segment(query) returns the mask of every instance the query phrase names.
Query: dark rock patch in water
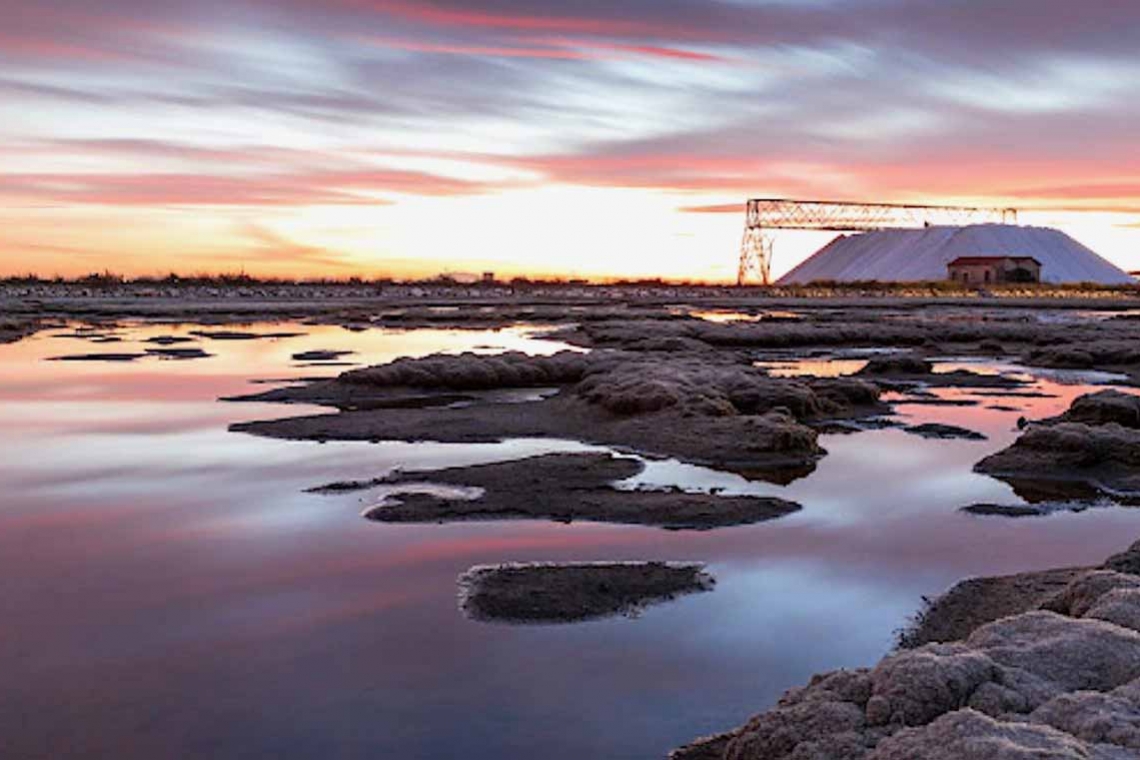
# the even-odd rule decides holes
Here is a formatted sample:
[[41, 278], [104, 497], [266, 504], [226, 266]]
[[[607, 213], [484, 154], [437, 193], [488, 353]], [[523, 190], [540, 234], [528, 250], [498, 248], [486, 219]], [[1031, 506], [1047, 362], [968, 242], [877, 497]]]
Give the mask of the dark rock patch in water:
[[148, 355], [155, 356], [165, 359], [185, 360], [211, 357], [213, 355], [199, 348], [149, 348], [145, 350]]
[[145, 342], [163, 346], [168, 346], [192, 342], [196, 339], [195, 338], [187, 336], [163, 335], [147, 338]]
[[962, 369], [945, 372], [935, 372], [933, 363], [924, 357], [914, 354], [887, 354], [872, 357], [864, 367], [854, 374], [858, 377], [866, 377], [872, 379], [885, 389], [904, 390], [914, 386], [946, 388], [952, 387], [965, 388], [1017, 388], [1025, 385], [1026, 381], [1002, 375], [984, 374]]
[[957, 439], [978, 441], [987, 439], [986, 435], [958, 426], [940, 423], [923, 423], [903, 428], [906, 432], [930, 439]]
[[858, 371], [856, 375], [876, 377], [923, 376], [933, 373], [933, 363], [924, 357], [914, 354], [888, 354], [886, 355], [872, 357], [863, 368]]
[[620, 615], [635, 616], [648, 606], [671, 601], [682, 595], [711, 591], [715, 582], [699, 563], [636, 562], [618, 563], [532, 563], [477, 567], [470, 569], [459, 578], [461, 610], [473, 619], [486, 622], [537, 624], [571, 623]]
[[1026, 517], [1044, 516], [1053, 511], [1041, 505], [1008, 505], [988, 503], [976, 503], [961, 508], [960, 511], [971, 514], [981, 516]]
[[282, 339], [302, 336], [306, 333], [294, 332], [276, 332], [260, 333], [230, 330], [193, 330], [190, 334], [196, 337], [214, 340], [232, 341], [270, 339]]
[[753, 523], [785, 516], [800, 509], [798, 504], [773, 497], [725, 496], [675, 491], [617, 490], [611, 484], [638, 474], [645, 466], [637, 460], [592, 453], [543, 455], [515, 461], [418, 473], [396, 473], [382, 481], [389, 485], [437, 484], [482, 489], [483, 495], [475, 499], [451, 498], [433, 493], [400, 493], [393, 497], [397, 501], [379, 506], [365, 514], [371, 520], [395, 523], [419, 523], [482, 520], [547, 519], [561, 522], [586, 521], [657, 526], [670, 529], [701, 530]]
[[811, 423], [812, 427], [822, 434], [850, 434], [872, 430], [877, 430], [906, 427], [903, 422], [887, 417], [869, 417], [865, 418], [823, 420]]
[[91, 353], [59, 356], [48, 359], [50, 361], [87, 362], [131, 362], [146, 356], [146, 353], [127, 353]]
[[1140, 396], [1111, 389], [1107, 389], [1097, 392], [1083, 395], [1074, 400], [1068, 410], [1060, 415], [1044, 422], [1074, 422], [1089, 425], [1101, 425], [1109, 423], [1116, 423], [1127, 428], [1140, 429]]
[[890, 402], [894, 405], [912, 405], [946, 407], [969, 407], [981, 405], [979, 401], [973, 399], [955, 398], [942, 398], [934, 396], [920, 395], [908, 395], [904, 397]]
[[337, 481], [305, 489], [305, 493], [320, 494], [330, 494], [347, 493], [371, 489], [389, 482], [386, 478], [374, 478], [366, 480], [359, 480]]
[[294, 353], [291, 357], [294, 361], [305, 362], [314, 362], [329, 363], [334, 362], [342, 357], [354, 354], [356, 352], [349, 350], [333, 350], [318, 349]]
[[1041, 391], [1023, 390], [989, 391], [980, 390], [976, 391], [972, 391], [970, 395], [981, 397], [1010, 398], [1039, 398], [1044, 399], [1053, 398], [1057, 398], [1056, 394], [1049, 393]]
[[1069, 481], [1088, 484], [1113, 494], [1132, 499], [1140, 493], [1140, 430], [1122, 426], [1116, 422], [1094, 425], [1071, 422], [1048, 422], [1029, 425], [1012, 445], [983, 459], [975, 466], [975, 470], [1003, 479], [1026, 481]]

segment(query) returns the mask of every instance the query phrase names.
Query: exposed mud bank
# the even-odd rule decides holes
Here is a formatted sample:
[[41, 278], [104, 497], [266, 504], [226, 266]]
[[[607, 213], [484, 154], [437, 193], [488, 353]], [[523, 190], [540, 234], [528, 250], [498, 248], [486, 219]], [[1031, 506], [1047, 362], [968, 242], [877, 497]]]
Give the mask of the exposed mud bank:
[[[15, 320], [46, 318], [80, 319], [95, 322], [135, 319], [225, 326], [286, 321], [340, 325], [350, 330], [421, 328], [492, 329], [520, 324], [555, 326], [559, 337], [585, 347], [605, 347], [642, 352], [716, 352], [733, 349], [759, 354], [773, 351], [885, 347], [922, 353], [1011, 358], [1036, 366], [1121, 371], [1140, 383], [1140, 349], [1136, 349], [1140, 320], [1107, 318], [1115, 310], [1135, 309], [1140, 303], [1132, 292], [1074, 293], [1069, 297], [1051, 299], [1046, 291], [981, 299], [970, 293], [947, 296], [887, 288], [870, 296], [853, 289], [844, 296], [823, 288], [801, 288], [794, 291], [671, 287], [486, 287], [373, 285], [272, 285], [222, 287], [185, 285], [92, 287], [41, 284], [0, 290], [0, 310]], [[753, 319], [713, 322], [698, 315], [735, 310]]]
[[994, 388], [1015, 389], [1026, 385], [1026, 381], [997, 374], [984, 374], [962, 369], [943, 372], [934, 372], [934, 365], [930, 360], [915, 354], [890, 354], [872, 357], [864, 367], [856, 373], [856, 377], [865, 377], [873, 380], [884, 389], [903, 390], [914, 387], [931, 388]]
[[352, 355], [356, 352], [349, 350], [314, 349], [306, 351], [298, 352], [291, 355], [292, 360], [300, 362], [320, 362], [324, 363], [337, 361], [343, 357]]
[[191, 359], [208, 358], [213, 355], [200, 348], [192, 347], [174, 347], [170, 348], [150, 348], [146, 349], [146, 355], [155, 356], [166, 359], [187, 360]]
[[[1119, 760], [1136, 757], [1140, 749], [1140, 577], [1113, 569], [1075, 569], [966, 582], [935, 604], [925, 617], [932, 620], [925, 632], [913, 635], [912, 648], [887, 656], [877, 666], [816, 675], [808, 685], [788, 691], [773, 709], [755, 717], [739, 729], [675, 750], [673, 760], [785, 760], [819, 758], [830, 760], [891, 760], [985, 758], [1008, 760], [1056, 758]], [[1140, 555], [1138, 544], [1116, 561], [1122, 567]], [[938, 637], [952, 643], [927, 643]]]
[[64, 355], [49, 358], [49, 361], [78, 362], [113, 362], [117, 363], [130, 362], [146, 357], [148, 353], [112, 352], [100, 352], [96, 353], [91, 353]]
[[947, 440], [951, 439], [970, 440], [978, 441], [988, 439], [984, 434], [958, 426], [940, 423], [923, 423], [903, 428], [906, 432], [925, 438]]
[[991, 375], [971, 376], [967, 373], [930, 378], [930, 367], [923, 364], [925, 357], [940, 354], [1014, 359], [1031, 366], [1117, 371], [1140, 381], [1140, 351], [1135, 340], [1139, 326], [1135, 320], [1041, 318], [1040, 313], [1008, 311], [980, 304], [974, 309], [940, 307], [930, 304], [915, 309], [857, 308], [847, 305], [829, 310], [821, 307], [804, 309], [798, 320], [713, 323], [701, 320], [614, 320], [579, 325], [559, 332], [558, 336], [580, 346], [639, 350], [668, 341], [684, 341], [691, 351], [702, 345], [717, 349], [742, 349], [760, 353], [851, 348], [894, 348], [915, 354], [908, 363], [872, 362], [866, 374], [909, 382], [923, 380], [947, 385], [1013, 387], [1017, 382]]
[[[612, 457], [607, 454], [582, 453], [578, 454], [552, 454], [507, 462], [418, 473], [400, 473], [377, 482], [395, 486], [427, 483], [478, 489], [483, 494], [476, 498], [452, 498], [432, 492], [395, 493], [391, 501], [366, 512], [368, 519], [392, 523], [416, 523], [484, 520], [544, 519], [562, 522], [585, 521], [656, 526], [676, 530], [701, 530], [759, 522], [784, 516], [800, 509], [800, 505], [779, 498], [744, 496], [723, 496], [675, 491], [616, 490], [612, 483], [639, 474], [645, 466], [638, 460]], [[316, 490], [347, 490], [347, 484], [331, 484]]]
[[608, 563], [513, 563], [495, 566], [481, 566], [470, 569], [459, 578], [460, 608], [472, 619], [487, 622], [534, 624], [570, 623], [621, 615], [635, 617], [648, 606], [671, 601], [682, 595], [711, 591], [716, 581], [697, 563], [635, 562]]
[[[649, 357], [623, 352], [600, 351], [587, 354], [566, 351], [546, 358], [507, 353], [501, 356], [437, 355], [347, 372], [332, 381], [270, 391], [239, 400], [315, 403], [340, 408], [340, 413], [239, 424], [232, 429], [273, 437], [318, 440], [431, 440], [447, 442], [484, 442], [516, 437], [569, 438], [654, 456], [672, 457], [777, 482], [786, 482], [811, 471], [822, 452], [811, 424], [825, 419], [880, 415], [887, 410], [873, 384], [853, 378], [775, 379], [733, 354], [715, 359], [684, 354]], [[526, 403], [487, 403], [485, 392], [495, 389], [556, 387], [556, 394]]]
[[283, 331], [273, 332], [251, 332], [236, 330], [192, 330], [190, 335], [200, 338], [222, 341], [235, 341], [281, 339], [304, 336], [304, 333]]
[[1124, 498], [1134, 499], [1140, 496], [1140, 397], [1111, 390], [1081, 396], [1060, 416], [1029, 424], [1020, 437], [1010, 446], [983, 459], [975, 466], [975, 470], [1006, 480], [1080, 482]]
[[1090, 502], [1079, 502], [1032, 503], [1023, 505], [1017, 504], [976, 503], [960, 508], [962, 512], [979, 516], [990, 516], [1014, 518], [1046, 516], [1058, 512], [1080, 512], [1097, 505]]

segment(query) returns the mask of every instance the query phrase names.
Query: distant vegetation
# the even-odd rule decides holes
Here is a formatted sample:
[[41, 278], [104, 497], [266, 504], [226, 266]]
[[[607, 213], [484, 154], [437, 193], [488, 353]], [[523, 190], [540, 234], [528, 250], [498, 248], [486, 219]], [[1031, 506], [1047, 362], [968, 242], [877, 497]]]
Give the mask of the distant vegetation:
[[[110, 270], [69, 278], [60, 276], [46, 277], [33, 274], [0, 278], [0, 284], [29, 286], [56, 285], [77, 285], [92, 288], [133, 287], [210, 287], [217, 288], [274, 286], [381, 287], [394, 285], [435, 287], [489, 288], [616, 287], [660, 289], [670, 288], [736, 290], [736, 285], [658, 278], [620, 279], [597, 281], [559, 277], [517, 277], [501, 280], [465, 282], [448, 275], [416, 280], [398, 280], [384, 276], [369, 278], [355, 276], [344, 278], [314, 277], [258, 277], [245, 273], [227, 273], [128, 277]], [[885, 282], [876, 280], [847, 282], [823, 280], [800, 285], [777, 286], [747, 285], [743, 289], [764, 292], [773, 296], [892, 295], [911, 297], [985, 293], [1008, 296], [1013, 295], [1039, 296], [1090, 293], [1140, 295], [1140, 283], [1109, 285], [1089, 282], [1064, 284], [1036, 283], [1010, 283], [990, 285], [983, 289], [950, 280], [938, 280], [918, 282]]]

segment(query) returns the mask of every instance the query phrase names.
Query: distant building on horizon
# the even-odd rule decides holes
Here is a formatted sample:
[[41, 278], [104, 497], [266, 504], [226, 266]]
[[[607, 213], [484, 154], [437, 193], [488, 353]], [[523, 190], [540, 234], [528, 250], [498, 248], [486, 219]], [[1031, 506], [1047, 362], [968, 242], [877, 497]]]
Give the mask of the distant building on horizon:
[[968, 285], [1010, 283], [1040, 283], [1042, 264], [1035, 258], [1027, 256], [1003, 255], [1001, 256], [960, 256], [949, 262], [947, 266], [949, 280]]
[[[1129, 274], [1061, 231], [1051, 228], [997, 224], [964, 226], [934, 226], [922, 228], [888, 229], [849, 235], [840, 235], [778, 280], [778, 285], [805, 284], [813, 282], [916, 282], [945, 280], [951, 263], [961, 259], [992, 258], [996, 252], [1007, 252], [1003, 258], [1031, 259], [1037, 265], [1031, 269], [1036, 281], [1058, 284], [1068, 283], [1135, 284]], [[985, 285], [985, 268], [981, 268], [978, 282]], [[991, 282], [998, 270], [990, 268]]]

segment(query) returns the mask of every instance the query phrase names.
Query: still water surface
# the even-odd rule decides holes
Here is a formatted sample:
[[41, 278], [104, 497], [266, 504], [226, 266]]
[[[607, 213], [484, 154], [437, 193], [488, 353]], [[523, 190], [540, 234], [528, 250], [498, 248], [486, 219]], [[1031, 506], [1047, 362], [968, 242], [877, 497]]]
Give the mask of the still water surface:
[[[930, 441], [893, 429], [821, 438], [829, 453], [812, 475], [783, 489], [672, 462], [655, 463], [633, 483], [776, 493], [803, 503], [802, 512], [767, 524], [699, 533], [621, 526], [527, 522], [415, 526], [375, 524], [359, 516], [377, 494], [306, 495], [303, 489], [334, 480], [372, 478], [396, 466], [419, 469], [503, 460], [540, 452], [584, 448], [573, 441], [511, 441], [493, 445], [281, 442], [226, 432], [231, 422], [301, 413], [304, 408], [217, 402], [218, 397], [255, 390], [251, 380], [332, 374], [340, 367], [298, 367], [291, 354], [310, 349], [348, 349], [365, 364], [444, 350], [551, 352], [562, 347], [524, 331], [349, 331], [336, 327], [261, 325], [250, 329], [306, 332], [302, 337], [249, 341], [198, 340], [211, 358], [181, 361], [149, 358], [126, 364], [44, 361], [61, 354], [140, 350], [147, 336], [187, 333], [192, 327], [127, 325], [121, 343], [98, 345], [48, 332], [0, 349], [0, 756], [7, 758], [514, 758], [653, 758], [698, 735], [736, 725], [818, 670], [870, 664], [890, 648], [894, 633], [922, 603], [963, 577], [1100, 561], [1140, 536], [1140, 511], [1114, 507], [1019, 521], [961, 515], [956, 508], [975, 501], [1019, 502], [1007, 485], [970, 471], [974, 461], [1014, 440], [1016, 417], [1056, 414], [1088, 385], [1038, 381], [1054, 398], [986, 399], [977, 407], [899, 406], [908, 421], [943, 421], [985, 432], [989, 441]], [[702, 559], [719, 581], [715, 591], [649, 609], [641, 616], [562, 626], [505, 626], [467, 621], [456, 608], [456, 577], [471, 565], [508, 560]], [[998, 402], [1020, 411], [987, 409]]]

